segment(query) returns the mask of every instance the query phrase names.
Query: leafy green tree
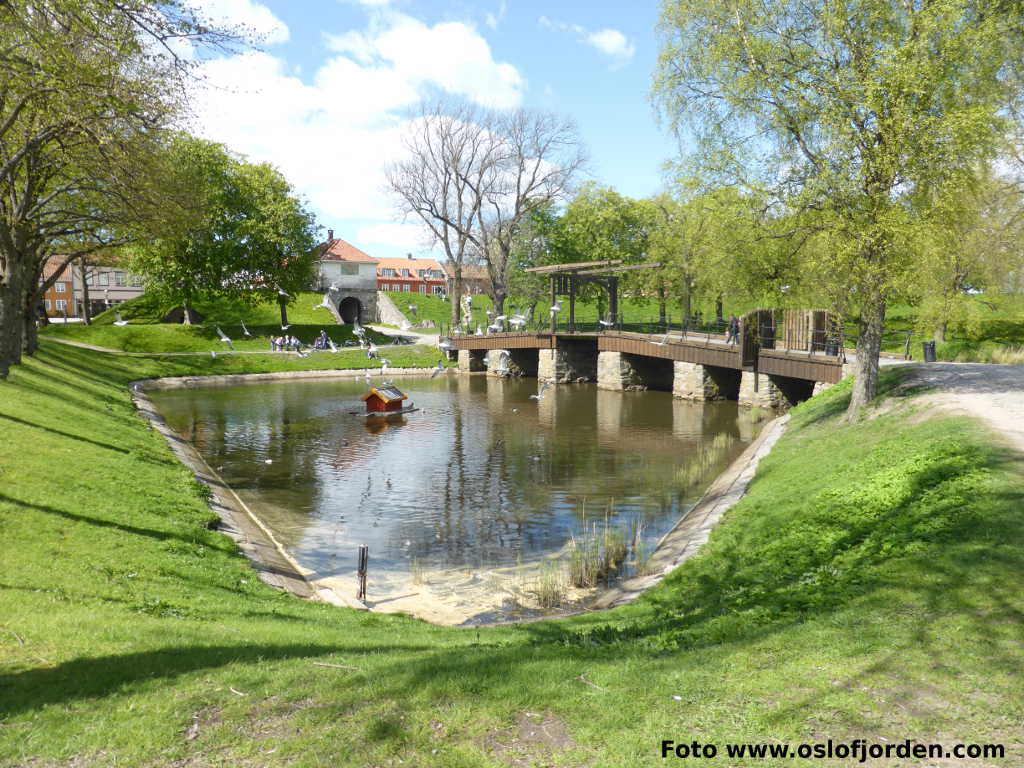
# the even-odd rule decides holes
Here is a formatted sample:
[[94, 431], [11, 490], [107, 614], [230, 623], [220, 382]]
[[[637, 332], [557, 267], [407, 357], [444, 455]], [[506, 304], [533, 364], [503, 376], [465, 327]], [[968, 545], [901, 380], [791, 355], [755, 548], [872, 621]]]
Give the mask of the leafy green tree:
[[[568, 205], [551, 232], [550, 247], [553, 253], [553, 263], [568, 263], [613, 260], [621, 260], [624, 265], [641, 264], [646, 260], [648, 234], [650, 225], [650, 211], [643, 202], [620, 194], [613, 188], [588, 181]], [[600, 315], [606, 312], [606, 295], [603, 289], [592, 285], [582, 293], [596, 298]], [[624, 282], [624, 288], [640, 288], [642, 281], [634, 277]]]
[[191, 312], [198, 300], [220, 298], [253, 304], [278, 300], [282, 308], [282, 325], [287, 322], [285, 307], [293, 295], [309, 286], [315, 254], [317, 228], [312, 217], [293, 194], [288, 182], [272, 165], [247, 163], [216, 143], [183, 135], [176, 138], [169, 153], [176, 170], [175, 181], [191, 198], [193, 215], [184, 218], [162, 236], [134, 249], [130, 268], [145, 279], [146, 290], [184, 307], [185, 324], [191, 323]]
[[939, 2], [899, 2], [874, 0], [663, 0], [660, 25], [661, 47], [653, 94], [672, 127], [694, 141], [693, 163], [706, 180], [753, 190], [790, 215], [815, 210], [817, 225], [826, 227], [827, 247], [817, 251], [818, 273], [837, 282], [830, 292], [858, 310], [857, 374], [848, 415], [854, 415], [876, 393], [879, 353], [887, 304], [908, 284], [913, 264], [914, 195], [970, 174], [979, 162], [993, 156], [1007, 130], [1005, 107], [1014, 86], [1005, 64], [1020, 56], [1021, 7], [998, 0], [943, 0]]
[[919, 279], [912, 285], [911, 292], [918, 306], [918, 327], [923, 331], [932, 332], [937, 343], [945, 343], [948, 331], [973, 333], [1000, 303], [1009, 288], [1009, 277], [1024, 267], [1024, 201], [1016, 184], [996, 177], [986, 169], [970, 184], [949, 188], [932, 201], [920, 233]]
[[189, 72], [200, 58], [177, 56], [181, 46], [228, 48], [236, 38], [200, 20], [190, 8], [177, 0], [46, 0], [14, 0], [0, 3], [0, 378], [7, 377], [10, 365], [20, 362], [23, 341], [30, 354], [34, 345], [34, 296], [43, 263], [54, 253], [73, 260], [124, 241], [127, 227], [159, 212], [160, 179], [149, 173], [149, 158], [159, 154], [160, 134], [179, 116]]

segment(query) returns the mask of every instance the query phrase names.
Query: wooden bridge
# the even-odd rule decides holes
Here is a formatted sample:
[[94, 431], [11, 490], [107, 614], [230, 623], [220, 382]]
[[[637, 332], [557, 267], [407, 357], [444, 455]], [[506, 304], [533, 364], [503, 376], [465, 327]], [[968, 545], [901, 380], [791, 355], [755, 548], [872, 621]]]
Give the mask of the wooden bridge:
[[594, 332], [538, 330], [455, 336], [452, 341], [458, 352], [460, 371], [487, 371], [494, 375], [532, 376], [555, 383], [595, 380], [601, 389], [654, 389], [671, 391], [678, 397], [697, 400], [732, 399], [748, 405], [785, 406], [807, 399], [818, 388], [838, 382], [844, 376], [842, 346], [828, 341], [829, 316], [820, 310], [780, 312], [761, 309], [742, 318], [738, 341], [729, 344], [725, 334], [676, 330], [665, 333], [638, 333], [615, 328]]

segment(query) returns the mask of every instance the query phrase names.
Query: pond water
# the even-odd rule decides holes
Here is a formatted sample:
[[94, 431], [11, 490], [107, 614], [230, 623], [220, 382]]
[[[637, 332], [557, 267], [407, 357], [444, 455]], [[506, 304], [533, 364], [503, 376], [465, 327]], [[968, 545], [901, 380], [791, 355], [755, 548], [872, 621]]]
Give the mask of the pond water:
[[444, 623], [478, 622], [536, 613], [541, 585], [562, 584], [564, 604], [585, 595], [571, 588], [571, 551], [602, 540], [607, 529], [624, 541], [629, 554], [601, 582], [633, 573], [721, 470], [753, 439], [758, 428], [751, 413], [732, 403], [687, 403], [662, 392], [609, 392], [587, 383], [552, 387], [537, 402], [537, 380], [454, 375], [395, 379], [418, 410], [386, 419], [366, 419], [360, 398], [368, 389], [363, 379], [323, 379], [153, 392], [152, 399], [170, 424], [201, 453], [314, 578], [354, 597], [357, 547], [369, 545], [368, 603], [381, 610], [404, 610]]

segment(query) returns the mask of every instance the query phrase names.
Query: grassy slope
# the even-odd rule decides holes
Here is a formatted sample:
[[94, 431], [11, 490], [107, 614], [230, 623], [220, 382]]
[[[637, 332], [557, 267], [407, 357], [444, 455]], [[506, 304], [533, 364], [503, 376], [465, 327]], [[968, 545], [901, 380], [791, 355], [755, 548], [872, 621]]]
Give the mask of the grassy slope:
[[[614, 612], [521, 627], [477, 630], [441, 629], [401, 617], [367, 615], [299, 601], [264, 588], [224, 537], [208, 530], [211, 517], [193, 480], [133, 412], [123, 385], [141, 375], [261, 368], [271, 357], [203, 360], [118, 358], [44, 343], [41, 353], [0, 386], [0, 494], [0, 766], [81, 757], [82, 764], [313, 765], [498, 766], [515, 753], [543, 764], [618, 766], [662, 764], [657, 748], [663, 737], [706, 742], [869, 738], [1006, 742], [1010, 765], [1024, 760], [1020, 722], [1024, 553], [1022, 466], [972, 423], [957, 419], [921, 420], [910, 404], [849, 427], [836, 422], [850, 392], [843, 384], [795, 410], [792, 429], [763, 463], [750, 493], [716, 531], [707, 550], [639, 603]], [[551, 714], [563, 721], [577, 744], [549, 755], [527, 743], [505, 752], [520, 712]], [[729, 765], [724, 756], [701, 764]]]
[[[137, 352], [193, 352], [224, 351], [227, 346], [219, 340], [216, 328], [220, 327], [238, 350], [269, 350], [269, 337], [281, 335], [279, 311], [275, 303], [249, 308], [222, 304], [199, 306], [205, 322], [191, 326], [160, 324], [159, 320], [164, 314], [147, 296], [120, 305], [117, 309], [130, 325], [120, 327], [112, 325], [116, 317], [114, 310], [101, 313], [90, 326], [76, 324], [48, 326], [43, 334], [122, 351]], [[351, 326], [337, 325], [328, 310], [312, 308], [323, 299], [321, 294], [302, 293], [288, 311], [291, 326], [287, 332], [310, 345], [323, 328], [337, 344], [354, 339]], [[386, 337], [373, 331], [367, 331], [369, 337], [378, 342], [387, 341]], [[243, 321], [254, 338], [245, 339], [241, 327]]]

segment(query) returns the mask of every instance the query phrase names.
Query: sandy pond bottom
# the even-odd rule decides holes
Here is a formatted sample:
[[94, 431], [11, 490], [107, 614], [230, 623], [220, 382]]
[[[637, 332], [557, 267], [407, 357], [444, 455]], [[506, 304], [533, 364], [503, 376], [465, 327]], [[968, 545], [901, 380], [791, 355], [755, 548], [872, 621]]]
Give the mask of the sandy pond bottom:
[[409, 613], [440, 624], [470, 624], [519, 619], [581, 607], [596, 590], [571, 588], [572, 550], [602, 549], [607, 539], [622, 551], [622, 560], [607, 580], [635, 574], [658, 541], [696, 501], [711, 480], [753, 439], [758, 428], [751, 413], [731, 403], [687, 403], [660, 392], [607, 392], [587, 384], [559, 386], [535, 401], [537, 381], [451, 375], [395, 379], [419, 411], [387, 419], [370, 419], [355, 414], [368, 387], [361, 379], [320, 379], [153, 392], [151, 398], [172, 427], [193, 445], [264, 523], [315, 583], [354, 598], [357, 546], [367, 544], [370, 556], [367, 603], [375, 611]]

